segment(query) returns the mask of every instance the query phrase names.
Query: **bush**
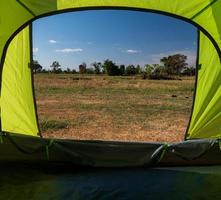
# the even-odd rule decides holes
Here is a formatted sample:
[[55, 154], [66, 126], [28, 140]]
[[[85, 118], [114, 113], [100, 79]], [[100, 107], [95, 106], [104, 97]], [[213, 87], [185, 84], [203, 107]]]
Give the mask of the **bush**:
[[87, 68], [86, 71], [87, 74], [95, 74], [95, 72], [93, 68]]
[[119, 67], [112, 61], [107, 59], [107, 60], [104, 61], [103, 66], [102, 66], [105, 72], [106, 73], [111, 76], [116, 76], [121, 75], [121, 71]]
[[135, 75], [137, 70], [136, 71], [136, 67], [134, 65], [130, 65], [126, 67], [126, 72], [125, 70], [126, 75]]
[[87, 72], [87, 66], [85, 62], [83, 62], [83, 63], [79, 65], [79, 73], [82, 74], [86, 74]]
[[56, 131], [62, 129], [64, 129], [68, 127], [69, 123], [70, 122], [65, 121], [51, 120], [44, 120], [40, 121], [40, 127], [41, 131], [49, 131], [47, 130]]

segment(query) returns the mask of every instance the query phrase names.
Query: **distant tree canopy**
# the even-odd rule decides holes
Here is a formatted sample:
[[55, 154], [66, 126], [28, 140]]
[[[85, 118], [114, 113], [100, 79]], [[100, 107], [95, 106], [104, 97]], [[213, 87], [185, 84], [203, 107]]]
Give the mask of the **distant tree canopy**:
[[77, 71], [74, 69], [67, 68], [67, 69], [63, 71], [64, 73], [69, 74], [77, 74]]
[[102, 67], [102, 63], [100, 62], [94, 62], [90, 65], [94, 67], [94, 73], [96, 74], [100, 74], [101, 72]]
[[190, 76], [194, 76], [196, 73], [196, 69], [195, 68], [191, 66], [192, 67], [185, 67], [182, 73], [183, 75]]
[[86, 74], [87, 72], [87, 66], [85, 62], [83, 62], [83, 63], [79, 65], [79, 73], [82, 74]]
[[37, 60], [34, 60], [32, 64], [32, 69], [34, 73], [40, 73], [41, 72], [43, 67], [39, 64]]
[[95, 74], [95, 70], [92, 68], [86, 68], [86, 73], [89, 74]]
[[[131, 64], [127, 66], [123, 65], [125, 64], [117, 65], [113, 60], [107, 59], [102, 62], [94, 62], [89, 65], [91, 66], [87, 68], [87, 64], [84, 62], [79, 65], [79, 71], [77, 71], [73, 68], [74, 69], [67, 68], [62, 70], [61, 66], [58, 61], [54, 61], [50, 67], [51, 68], [50, 72], [54, 73], [58, 73], [77, 74], [75, 73], [84, 74], [106, 74], [112, 76], [131, 76], [140, 75], [144, 79], [148, 78], [151, 79], [174, 79], [174, 77], [178, 75], [178, 76], [182, 75], [191, 76], [195, 75], [196, 71], [194, 67], [189, 67], [187, 63], [187, 56], [180, 54], [171, 55], [160, 59], [161, 64], [147, 64], [142, 67], [140, 65], [136, 65]], [[35, 60], [32, 64], [32, 66], [34, 73], [46, 73], [50, 71], [42, 68], [42, 66]]]
[[50, 67], [51, 68], [51, 72], [56, 73], [61, 73], [62, 71], [61, 66], [58, 61], [54, 61]]
[[121, 75], [124, 75], [125, 73], [125, 65], [121, 64], [123, 65], [120, 65], [120, 71]]
[[102, 66], [105, 73], [111, 76], [114, 76], [121, 75], [121, 72], [119, 67], [111, 60], [107, 59], [108, 60], [105, 60]]
[[137, 64], [136, 69], [136, 74], [138, 74], [142, 73], [142, 69], [139, 64], [138, 66]]
[[176, 55], [167, 56], [169, 57], [164, 57], [160, 60], [163, 64], [167, 73], [170, 75], [180, 75], [182, 71], [188, 64], [186, 63], [187, 57], [187, 56], [180, 54], [174, 54]]
[[133, 65], [129, 65], [126, 67], [125, 74], [128, 75], [135, 75], [137, 70], [136, 71], [136, 67]]
[[160, 65], [161, 64], [146, 64], [144, 68], [143, 77], [143, 79], [149, 78], [150, 79], [167, 79], [166, 76], [167, 78], [167, 73], [165, 71], [165, 67]]

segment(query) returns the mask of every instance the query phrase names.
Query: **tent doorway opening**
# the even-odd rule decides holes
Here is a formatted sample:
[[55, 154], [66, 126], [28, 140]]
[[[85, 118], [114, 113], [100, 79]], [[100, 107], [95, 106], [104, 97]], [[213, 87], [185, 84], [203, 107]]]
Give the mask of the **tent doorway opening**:
[[197, 49], [197, 29], [189, 23], [168, 16], [146, 12], [119, 10], [100, 10], [96, 11], [83, 11], [60, 14], [36, 20], [33, 24], [33, 48], [35, 92], [37, 101], [38, 115], [41, 132], [43, 137], [80, 139], [87, 140], [147, 141], [152, 142], [168, 142], [183, 141], [191, 114], [195, 85], [195, 68]]

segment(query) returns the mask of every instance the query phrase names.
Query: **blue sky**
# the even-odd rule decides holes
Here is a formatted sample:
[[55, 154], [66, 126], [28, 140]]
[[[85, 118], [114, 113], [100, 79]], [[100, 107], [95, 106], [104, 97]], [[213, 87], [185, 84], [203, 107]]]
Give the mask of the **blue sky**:
[[186, 22], [162, 15], [143, 12], [133, 11], [100, 10], [98, 11], [85, 11], [66, 13], [40, 19], [33, 23], [33, 43], [34, 59], [38, 60], [43, 67], [48, 68], [54, 60], [58, 61], [63, 68], [78, 69], [78, 65], [85, 61], [89, 66], [93, 61], [101, 62], [106, 59], [110, 59], [119, 64], [139, 64], [142, 66], [148, 63], [159, 63], [160, 58], [177, 53], [181, 53], [187, 55], [189, 64], [194, 65], [195, 61], [197, 44], [196, 46], [196, 28]]

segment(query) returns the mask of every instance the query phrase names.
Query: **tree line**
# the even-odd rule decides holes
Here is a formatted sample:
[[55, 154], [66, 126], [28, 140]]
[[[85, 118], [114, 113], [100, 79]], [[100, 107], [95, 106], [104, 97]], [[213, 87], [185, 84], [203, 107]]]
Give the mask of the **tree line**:
[[122, 64], [118, 65], [110, 59], [107, 59], [102, 62], [92, 62], [89, 66], [84, 62], [78, 66], [79, 70], [71, 69], [70, 68], [62, 69], [62, 68], [58, 61], [54, 61], [51, 65], [49, 70], [44, 69], [37, 61], [33, 62], [32, 66], [34, 73], [52, 73], [83, 74], [106, 74], [110, 76], [124, 76], [141, 75], [145, 79], [169, 79], [175, 76], [180, 76], [182, 75], [191, 76], [195, 75], [195, 68], [191, 66], [188, 66], [187, 62], [187, 56], [180, 54], [176, 54], [170, 56], [164, 57], [160, 60], [160, 64], [147, 64], [141, 67], [140, 65], [128, 65], [126, 66]]

